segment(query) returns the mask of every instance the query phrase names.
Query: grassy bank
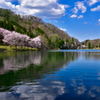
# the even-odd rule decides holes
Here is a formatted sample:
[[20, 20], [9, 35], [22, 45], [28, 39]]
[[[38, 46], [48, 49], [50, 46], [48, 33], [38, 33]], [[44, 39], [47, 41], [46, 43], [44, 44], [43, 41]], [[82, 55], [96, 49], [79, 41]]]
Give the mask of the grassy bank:
[[18, 47], [14, 46], [4, 46], [0, 45], [0, 50], [15, 51], [37, 51], [39, 49], [35, 48], [25, 47], [16, 46]]

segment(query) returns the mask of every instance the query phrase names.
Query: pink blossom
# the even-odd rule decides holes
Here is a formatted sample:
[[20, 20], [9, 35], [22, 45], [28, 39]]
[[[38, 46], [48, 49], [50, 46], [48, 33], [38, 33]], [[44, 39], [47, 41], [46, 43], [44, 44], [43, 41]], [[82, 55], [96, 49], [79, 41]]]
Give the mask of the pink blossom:
[[4, 37], [2, 41], [5, 43], [9, 45], [22, 46], [26, 46], [36, 48], [41, 48], [42, 44], [41, 40], [42, 42], [41, 37], [42, 36], [39, 36], [35, 38], [30, 38], [29, 36], [21, 34], [17, 32], [13, 31], [9, 31], [5, 29], [1, 28], [0, 29], [0, 35]]
[[41, 40], [42, 42], [41, 37], [42, 36], [39, 36], [37, 37], [29, 40], [31, 41], [29, 43], [31, 47], [41, 48], [42, 44]]

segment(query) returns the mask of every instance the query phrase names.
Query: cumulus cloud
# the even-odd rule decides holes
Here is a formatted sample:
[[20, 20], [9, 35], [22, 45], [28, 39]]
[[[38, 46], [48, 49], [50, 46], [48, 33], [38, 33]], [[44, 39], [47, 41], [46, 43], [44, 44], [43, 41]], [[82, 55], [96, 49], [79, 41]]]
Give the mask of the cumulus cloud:
[[[60, 17], [65, 15], [66, 9], [70, 6], [63, 4], [59, 3], [58, 0], [0, 0], [0, 8], [3, 8], [10, 9], [16, 13], [18, 14], [25, 15], [33, 15], [41, 17], [54, 18]], [[77, 2], [76, 0], [74, 7], [72, 11], [72, 14], [69, 16], [72, 18], [82, 18], [84, 17], [83, 14], [86, 13], [88, 5], [89, 6], [91, 6], [99, 2], [100, 2], [100, 0], [85, 0], [83, 1], [79, 1]], [[100, 11], [100, 5], [97, 6], [97, 7], [89, 9], [92, 11]], [[14, 4], [15, 1], [19, 3], [18, 4]]]
[[72, 13], [76, 13], [74, 14], [78, 13], [78, 8], [76, 7], [74, 7], [72, 11], [74, 12]]
[[100, 6], [98, 6], [96, 7], [91, 9], [91, 11], [100, 11]]
[[[82, 14], [86, 13], [87, 9], [87, 7], [94, 6], [92, 5], [96, 4], [100, 2], [100, 0], [83, 0], [85, 1], [81, 1], [75, 2], [75, 5], [73, 9], [72, 10], [72, 15], [69, 17], [74, 18], [82, 18], [85, 17], [81, 14], [84, 13]], [[97, 5], [99, 6], [92, 8], [94, 7], [90, 8], [90, 11], [100, 11], [100, 5]]]
[[17, 7], [10, 2], [6, 2], [5, 0], [0, 0], [0, 7], [2, 8], [15, 9]]
[[74, 9], [76, 8], [77, 10], [83, 12], [81, 13], [85, 13], [87, 10], [86, 5], [85, 7], [84, 3], [79, 1], [80, 2], [76, 2], [76, 7]]
[[78, 15], [74, 14], [69, 17], [73, 18], [77, 18], [77, 16]]
[[83, 15], [79, 15], [79, 12], [81, 14], [86, 12], [87, 11], [87, 7], [85, 6], [84, 2], [83, 2], [77, 1], [79, 2], [76, 2], [74, 7], [72, 11], [73, 14], [69, 17], [74, 18], [80, 18], [78, 19], [83, 18]]
[[0, 7], [10, 9], [16, 12], [16, 13], [28, 15], [34, 15], [46, 17], [57, 17], [62, 16], [65, 14], [66, 8], [69, 6], [67, 5], [66, 5], [58, 3], [58, 0], [19, 0], [19, 5], [15, 5], [10, 2], [13, 0], [0, 0]]
[[85, 17], [82, 15], [78, 15], [74, 14], [69, 17], [74, 18], [78, 18], [79, 19]]
[[88, 4], [91, 6], [99, 2], [100, 2], [100, 0], [88, 0]]

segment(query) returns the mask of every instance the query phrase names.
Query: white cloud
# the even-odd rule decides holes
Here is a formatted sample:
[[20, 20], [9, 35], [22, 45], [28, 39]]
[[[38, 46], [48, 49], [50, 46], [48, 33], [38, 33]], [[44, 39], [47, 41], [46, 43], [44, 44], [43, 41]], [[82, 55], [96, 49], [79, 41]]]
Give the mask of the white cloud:
[[11, 3], [12, 2], [7, 2], [4, 0], [0, 0], [0, 7], [2, 8], [15, 9], [16, 6]]
[[[87, 7], [85, 6], [84, 2], [81, 2], [79, 1], [75, 3], [75, 5], [72, 11], [73, 14], [70, 16], [71, 18], [78, 18], [79, 19], [84, 17], [83, 15], [79, 15], [86, 12], [87, 11]], [[79, 13], [81, 13], [79, 14]]]
[[77, 2], [76, 3], [74, 9], [74, 13], [78, 13], [78, 11], [81, 11], [81, 13], [85, 13], [87, 9], [83, 2], [79, 2], [81, 1]]
[[100, 2], [100, 0], [88, 0], [88, 4], [91, 6], [99, 2]]
[[77, 18], [77, 16], [78, 15], [74, 14], [69, 17], [73, 18]]
[[100, 22], [100, 19], [98, 19], [98, 22]]
[[80, 19], [84, 17], [83, 15], [78, 15], [74, 14], [70, 16], [72, 18], [76, 18]]
[[79, 19], [85, 17], [83, 15], [79, 15], [78, 17]]
[[67, 32], [67, 29], [65, 28], [61, 28], [59, 29], [65, 32]]
[[10, 9], [16, 12], [17, 13], [29, 15], [34, 15], [46, 17], [57, 17], [61, 16], [65, 14], [65, 11], [68, 6], [69, 5], [65, 5], [58, 3], [58, 0], [19, 0], [19, 5], [15, 5], [11, 3], [11, 0], [0, 0], [0, 7]]
[[76, 13], [74, 14], [78, 13], [78, 8], [76, 7], [74, 7], [72, 11], [74, 12], [72, 13]]
[[96, 7], [91, 9], [91, 11], [100, 11], [100, 5]]

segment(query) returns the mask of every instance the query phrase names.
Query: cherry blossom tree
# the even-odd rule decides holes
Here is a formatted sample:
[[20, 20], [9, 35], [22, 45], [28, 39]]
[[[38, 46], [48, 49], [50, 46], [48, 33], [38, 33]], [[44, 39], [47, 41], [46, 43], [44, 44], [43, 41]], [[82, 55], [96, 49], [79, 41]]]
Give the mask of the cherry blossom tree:
[[1, 36], [3, 40], [2, 41], [6, 44], [13, 46], [25, 46], [35, 48], [41, 48], [42, 46], [42, 41], [41, 36], [39, 36], [35, 38], [30, 38], [29, 36], [21, 34], [17, 32], [13, 31], [9, 31], [5, 29], [1, 28], [0, 29], [0, 38]]
[[23, 35], [16, 32], [12, 32], [9, 34], [4, 36], [3, 42], [10, 45], [21, 46], [27, 46], [27, 41], [28, 43], [29, 37], [27, 35]]

